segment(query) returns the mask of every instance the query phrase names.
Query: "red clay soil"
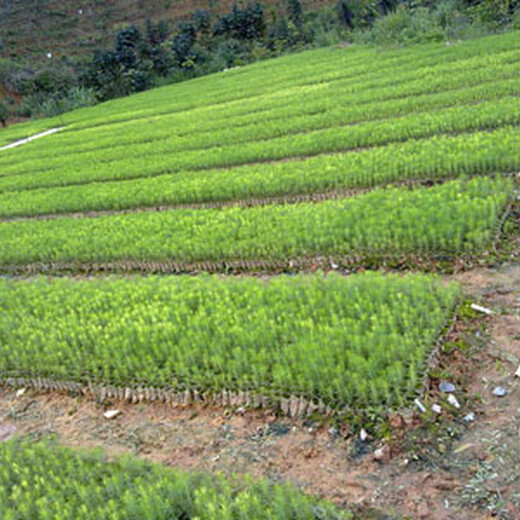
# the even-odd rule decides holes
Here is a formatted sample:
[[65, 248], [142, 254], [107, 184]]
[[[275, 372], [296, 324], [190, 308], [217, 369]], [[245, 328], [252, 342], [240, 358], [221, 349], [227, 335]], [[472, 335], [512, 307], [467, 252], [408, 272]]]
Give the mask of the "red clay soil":
[[[470, 271], [457, 276], [472, 299], [493, 310], [494, 316], [474, 315], [466, 326], [449, 338], [452, 349], [441, 356], [437, 374], [455, 384], [460, 411], [446, 404], [446, 395], [438, 393], [438, 380], [432, 380], [430, 395], [423, 401], [429, 406], [435, 401], [442, 406], [442, 414], [392, 416], [386, 425], [386, 441], [376, 441], [370, 437], [364, 443], [347, 425], [314, 423], [277, 417], [269, 412], [213, 409], [200, 407], [181, 409], [160, 403], [134, 405], [118, 402], [97, 403], [93, 400], [56, 393], [40, 393], [30, 390], [18, 397], [13, 389], [0, 389], [0, 440], [13, 434], [28, 435], [36, 439], [53, 433], [66, 445], [88, 447], [101, 446], [111, 455], [131, 453], [179, 468], [228, 473], [235, 472], [291, 481], [310, 493], [324, 497], [359, 512], [361, 518], [412, 518], [472, 520], [494, 517], [514, 520], [520, 517], [520, 380], [513, 375], [520, 364], [520, 265]], [[107, 421], [102, 414], [108, 408], [122, 411], [118, 417]], [[497, 386], [503, 386], [508, 394], [496, 398], [491, 391]], [[462, 418], [472, 411], [475, 415], [475, 421], [465, 422]]]

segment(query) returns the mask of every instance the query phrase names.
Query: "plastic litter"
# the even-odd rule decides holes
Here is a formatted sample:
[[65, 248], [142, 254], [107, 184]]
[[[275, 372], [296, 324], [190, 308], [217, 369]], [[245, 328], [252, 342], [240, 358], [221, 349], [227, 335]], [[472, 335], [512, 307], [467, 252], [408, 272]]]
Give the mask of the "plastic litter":
[[433, 404], [432, 407], [431, 406], [433, 412], [437, 414], [441, 414], [442, 413], [442, 409], [440, 405], [436, 404]]
[[414, 401], [414, 402], [417, 407], [422, 413], [426, 413], [427, 410], [426, 409], [424, 405], [416, 398]]
[[439, 388], [441, 392], [446, 393], [451, 393], [455, 391], [455, 386], [451, 383], [442, 381], [440, 384]]
[[476, 311], [479, 312], [483, 313], [487, 315], [493, 315], [494, 313], [493, 311], [489, 309], [476, 304], [471, 304], [471, 308]]
[[494, 388], [494, 389], [492, 392], [493, 395], [499, 397], [503, 397], [507, 394], [507, 390], [504, 387], [498, 386]]
[[448, 402], [457, 409], [460, 409], [461, 405], [453, 394], [450, 394], [448, 397]]
[[119, 410], [108, 410], [103, 414], [106, 419], [112, 419], [116, 417], [121, 414], [121, 411]]

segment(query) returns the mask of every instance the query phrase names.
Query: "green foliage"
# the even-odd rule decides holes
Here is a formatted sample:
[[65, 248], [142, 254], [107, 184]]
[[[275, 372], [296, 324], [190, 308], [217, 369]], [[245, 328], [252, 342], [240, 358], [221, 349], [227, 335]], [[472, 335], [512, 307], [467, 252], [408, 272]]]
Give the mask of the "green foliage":
[[514, 20], [520, 9], [520, 2], [517, 0], [483, 0], [479, 1], [465, 0], [465, 3], [468, 4], [468, 10], [471, 16], [477, 19], [482, 23], [495, 30], [505, 27]]
[[416, 9], [413, 12], [401, 5], [397, 10], [383, 17], [376, 19], [371, 30], [362, 34], [361, 41], [368, 41], [380, 45], [407, 45], [412, 44], [443, 41], [446, 37], [446, 32], [438, 25], [436, 17], [432, 12], [425, 8]]
[[0, 371], [4, 374], [126, 386], [139, 385], [200, 390], [246, 390], [279, 397], [293, 395], [322, 400], [333, 406], [364, 408], [395, 407], [409, 401], [425, 367], [424, 360], [433, 345], [459, 294], [457, 285], [444, 286], [435, 278], [423, 276], [384, 276], [375, 272], [344, 278], [336, 275], [284, 277], [272, 278], [268, 283], [254, 279], [222, 279], [215, 277], [135, 278], [82, 281], [66, 280], [0, 281], [0, 301], [3, 311], [0, 321]]
[[19, 114], [34, 118], [47, 117], [53, 117], [79, 108], [92, 106], [97, 103], [97, 99], [93, 90], [83, 87], [73, 87], [62, 95], [52, 95], [38, 94], [30, 95], [24, 98], [18, 110]]
[[513, 194], [513, 183], [506, 179], [477, 178], [470, 181], [455, 181], [429, 189], [423, 188], [412, 191], [404, 189], [375, 190], [371, 193], [350, 198], [320, 202], [246, 208], [236, 207], [220, 209], [176, 210], [157, 213], [150, 212], [86, 218], [64, 218], [48, 221], [5, 222], [0, 224], [0, 265], [5, 267], [12, 264], [68, 262], [103, 262], [135, 260], [187, 262], [256, 259], [282, 260], [289, 258], [329, 254], [354, 257], [359, 254], [374, 255], [380, 259], [400, 257], [407, 254], [432, 255], [444, 254], [451, 258], [464, 253], [477, 254], [491, 246], [495, 228]]
[[354, 28], [353, 27], [353, 14], [351, 6], [351, 0], [338, 0], [336, 7], [337, 14], [339, 22], [343, 25], [350, 29]]
[[296, 27], [297, 30], [301, 31], [303, 24], [303, 8], [300, 0], [286, 0], [287, 6], [287, 12], [288, 18], [292, 24]]
[[253, 40], [261, 38], [265, 31], [264, 11], [262, 5], [257, 2], [249, 2], [245, 7], [241, 8], [234, 2], [231, 13], [220, 17], [214, 29], [214, 34], [218, 36], [225, 36], [242, 40]]
[[56, 520], [126, 520], [130, 519], [167, 520], [240, 520], [245, 518], [259, 520], [346, 520], [352, 518], [349, 512], [336, 509], [330, 504], [309, 498], [286, 485], [276, 485], [266, 481], [254, 481], [247, 477], [227, 479], [221, 476], [182, 472], [129, 457], [125, 457], [109, 462], [101, 451], [73, 451], [48, 442], [11, 441], [0, 445], [0, 508], [3, 520], [33, 520], [37, 519]]

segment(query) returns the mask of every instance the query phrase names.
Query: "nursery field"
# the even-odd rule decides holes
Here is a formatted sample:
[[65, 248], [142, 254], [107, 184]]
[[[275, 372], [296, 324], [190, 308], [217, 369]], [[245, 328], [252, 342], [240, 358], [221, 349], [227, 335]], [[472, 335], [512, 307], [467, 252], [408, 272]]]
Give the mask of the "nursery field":
[[[453, 44], [431, 44], [393, 50], [356, 46], [315, 50], [259, 63], [0, 131], [0, 146], [59, 126], [58, 132], [0, 152], [0, 385], [77, 391], [104, 399], [267, 409], [294, 417], [333, 415], [339, 420], [363, 414], [381, 418], [424, 397], [432, 364], [464, 298], [464, 289], [431, 271], [467, 269], [497, 259], [507, 246], [511, 215], [518, 215], [518, 174], [520, 168], [520, 31]], [[338, 519], [350, 516], [301, 495], [289, 488], [260, 482], [243, 484], [173, 471], [125, 459], [109, 463], [91, 454], [73, 454], [54, 445], [0, 444], [0, 508], [3, 518], [87, 517], [83, 507], [88, 498], [90, 518], [273, 518]], [[410, 267], [423, 273], [388, 273]]]
[[127, 457], [110, 462], [99, 452], [75, 452], [47, 442], [39, 443], [13, 441], [0, 445], [0, 509], [4, 520], [33, 520], [37, 518], [84, 519], [129, 519], [172, 520], [176, 519], [211, 520], [248, 518], [260, 520], [312, 520], [346, 520], [353, 517], [327, 503], [308, 498], [289, 486], [235, 479], [227, 480], [222, 477], [177, 471]]
[[[499, 244], [504, 222], [516, 199], [514, 174], [520, 167], [520, 79], [520, 31], [451, 45], [435, 44], [390, 50], [358, 46], [317, 50], [267, 61], [72, 112], [55, 119], [20, 125], [0, 132], [1, 144], [57, 126], [61, 131], [0, 153], [0, 273], [15, 274], [230, 271], [229, 265], [259, 265], [271, 275], [273, 266], [289, 268], [306, 259], [329, 258], [331, 264], [378, 267], [403, 259], [471, 262]], [[235, 318], [218, 333], [205, 323], [177, 330], [171, 353], [163, 349], [168, 328], [134, 330], [124, 312], [153, 312], [152, 303], [139, 300], [104, 313], [86, 303], [91, 290], [102, 303], [109, 293], [114, 302], [155, 291], [166, 299], [156, 305], [169, 305], [164, 290], [174, 290], [179, 303], [192, 301], [191, 291], [232, 292], [230, 282], [158, 279], [79, 283], [77, 309], [71, 293], [79, 282], [2, 282], [2, 302], [8, 308], [2, 332], [2, 372], [32, 375], [34, 367], [45, 367], [45, 377], [103, 384], [165, 386], [174, 384], [233, 390], [244, 387], [286, 393], [294, 392], [349, 404], [402, 406], [415, 383], [415, 374], [439, 329], [441, 318], [425, 328], [418, 315], [410, 319], [425, 335], [403, 360], [391, 392], [385, 386], [388, 366], [357, 352], [373, 375], [369, 389], [352, 383], [359, 376], [350, 357], [366, 330], [343, 336], [343, 322], [352, 319], [349, 288], [361, 282], [388, 302], [397, 281], [366, 277], [353, 282], [279, 279], [267, 287], [252, 281], [236, 283], [236, 291], [250, 291], [261, 315], [259, 329], [274, 327], [270, 343], [256, 350], [257, 362], [249, 363], [257, 337], [240, 306], [197, 303], [187, 315], [171, 315], [162, 325], [198, 320], [199, 311], [222, 317], [229, 311]], [[305, 298], [318, 298], [316, 291], [345, 300], [345, 309], [324, 307], [326, 328], [344, 348], [344, 357], [318, 367], [301, 362], [293, 374], [284, 370], [297, 345], [311, 350], [320, 344], [320, 318], [305, 306]], [[67, 342], [48, 336], [46, 324], [55, 322], [54, 298], [63, 299], [58, 308], [71, 309], [89, 331], [87, 342], [76, 338], [72, 319], [66, 318], [60, 329]], [[284, 322], [277, 323], [271, 309], [289, 305], [287, 299], [299, 302], [288, 314], [295, 338], [287, 339]], [[406, 279], [429, 303], [435, 302], [434, 282]], [[388, 319], [396, 344], [407, 339], [391, 311]], [[113, 326], [122, 328], [107, 345], [100, 331]], [[232, 336], [240, 330], [246, 335], [229, 344], [211, 334]], [[376, 307], [368, 314], [386, 323], [387, 309]], [[340, 368], [345, 372], [317, 377], [311, 371]], [[153, 336], [154, 352], [146, 348], [140, 335]], [[132, 355], [115, 356], [111, 349], [132, 348]], [[29, 306], [18, 304], [14, 295], [32, 302]], [[270, 366], [280, 356], [280, 374]], [[313, 388], [317, 380], [328, 383], [328, 388]], [[435, 307], [444, 318], [447, 306]], [[334, 352], [335, 342], [323, 341]], [[10, 329], [14, 316], [20, 326]], [[342, 282], [346, 292], [339, 297]]]
[[[0, 153], [0, 272], [6, 274], [167, 273], [233, 270], [229, 266], [259, 266], [270, 275], [318, 258], [330, 258], [329, 264], [378, 267], [409, 259], [472, 262], [500, 244], [504, 222], [516, 199], [514, 174], [520, 167], [520, 79], [520, 31], [452, 45], [431, 44], [394, 51], [360, 46], [316, 50], [272, 60], [159, 89], [0, 132], [1, 144], [57, 126], [61, 131]], [[269, 284], [208, 278], [163, 278], [92, 281], [1, 281], [0, 297], [4, 308], [0, 352], [2, 374], [14, 377], [42, 377], [86, 384], [225, 391], [248, 390], [285, 397], [295, 395], [350, 407], [398, 407], [410, 402], [427, 355], [454, 306], [453, 292], [423, 278], [398, 280], [367, 276], [346, 280], [311, 278], [274, 278]], [[391, 348], [379, 351], [381, 331], [392, 333]], [[401, 327], [408, 308], [411, 330]], [[326, 354], [319, 361], [311, 357], [314, 350]], [[364, 311], [372, 326], [358, 322]], [[166, 312], [174, 297], [176, 312]], [[354, 288], [364, 285], [363, 298]], [[47, 329], [61, 322], [53, 335]], [[216, 329], [209, 317], [220, 319]]]
[[311, 401], [338, 409], [394, 408], [407, 403], [420, 389], [427, 356], [454, 309], [459, 293], [456, 285], [443, 286], [439, 280], [423, 276], [400, 277], [369, 273], [345, 278], [338, 275], [276, 277], [269, 282], [245, 278], [187, 277], [120, 279], [109, 278], [92, 281], [56, 280], [0, 281], [0, 305], [5, 311], [0, 319], [0, 364], [5, 375], [30, 379], [38, 377], [122, 387], [153, 387], [155, 398], [164, 398], [163, 392], [192, 392], [210, 399], [224, 391], [249, 392], [241, 397], [253, 406], [261, 395], [275, 405], [292, 396], [306, 399], [306, 408], [300, 407], [299, 415], [305, 414]]

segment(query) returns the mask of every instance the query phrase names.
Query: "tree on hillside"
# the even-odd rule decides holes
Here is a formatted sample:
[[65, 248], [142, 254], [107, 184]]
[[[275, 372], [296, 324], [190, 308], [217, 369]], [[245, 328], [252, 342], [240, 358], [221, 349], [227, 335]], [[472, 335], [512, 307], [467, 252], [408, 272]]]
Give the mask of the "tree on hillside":
[[293, 23], [296, 28], [301, 31], [303, 24], [303, 9], [300, 0], [287, 0], [287, 12], [289, 20]]
[[209, 35], [211, 28], [211, 13], [208, 11], [197, 9], [193, 15], [193, 22], [198, 32], [204, 35]]
[[177, 33], [173, 40], [172, 47], [176, 63], [181, 68], [191, 68], [193, 65], [193, 46], [196, 40], [196, 29], [194, 24], [190, 22], [180, 22], [177, 27]]
[[241, 8], [236, 4], [233, 5], [232, 12], [226, 15], [220, 17], [214, 29], [214, 35], [228, 36], [240, 40], [252, 40], [261, 38], [264, 35], [266, 27], [263, 7], [257, 2], [255, 3], [249, 3], [246, 7]]
[[148, 18], [146, 21], [146, 39], [147, 43], [153, 47], [159, 46], [164, 43], [167, 39], [169, 35], [169, 29], [168, 24], [165, 20], [161, 20], [155, 23]]
[[345, 26], [350, 29], [354, 28], [353, 27], [353, 13], [349, 5], [348, 0], [339, 0], [336, 6], [336, 10], [338, 18], [341, 24]]
[[7, 120], [9, 116], [9, 111], [7, 107], [4, 103], [0, 101], [0, 122], [4, 128], [5, 127], [7, 126]]
[[116, 36], [116, 52], [118, 61], [122, 66], [128, 69], [135, 67], [138, 61], [138, 57], [139, 47], [142, 42], [142, 37], [139, 28], [134, 25], [131, 25], [119, 31]]

